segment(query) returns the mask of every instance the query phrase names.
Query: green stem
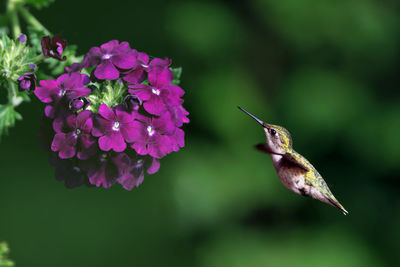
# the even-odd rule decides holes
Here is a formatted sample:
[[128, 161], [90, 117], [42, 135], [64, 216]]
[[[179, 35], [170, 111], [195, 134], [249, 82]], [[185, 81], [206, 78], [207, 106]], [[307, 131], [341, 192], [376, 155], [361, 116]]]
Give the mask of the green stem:
[[37, 63], [45, 59], [46, 57], [42, 54], [37, 56], [30, 61], [33, 63]]
[[26, 8], [22, 6], [18, 6], [18, 9], [23, 18], [25, 19], [27, 23], [31, 25], [38, 30], [43, 31], [46, 35], [50, 35], [50, 32], [34, 17]]
[[13, 35], [15, 39], [19, 37], [21, 33], [21, 29], [19, 24], [18, 13], [17, 15], [15, 0], [9, 0], [8, 3], [7, 8], [7, 12], [11, 20], [11, 23]]
[[16, 85], [12, 80], [9, 79], [7, 80], [9, 85], [8, 88], [8, 92], [9, 104], [11, 104], [14, 108], [23, 102], [23, 98], [17, 96], [17, 92]]

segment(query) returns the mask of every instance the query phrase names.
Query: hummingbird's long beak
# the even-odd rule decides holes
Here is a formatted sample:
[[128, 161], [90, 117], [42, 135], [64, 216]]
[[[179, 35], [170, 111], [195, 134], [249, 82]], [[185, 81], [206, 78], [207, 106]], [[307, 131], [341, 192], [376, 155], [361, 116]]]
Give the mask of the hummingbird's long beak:
[[265, 123], [256, 117], [252, 114], [247, 111], [239, 106], [238, 107], [239, 109], [244, 112], [248, 115], [254, 119], [260, 124], [264, 127], [265, 127]]

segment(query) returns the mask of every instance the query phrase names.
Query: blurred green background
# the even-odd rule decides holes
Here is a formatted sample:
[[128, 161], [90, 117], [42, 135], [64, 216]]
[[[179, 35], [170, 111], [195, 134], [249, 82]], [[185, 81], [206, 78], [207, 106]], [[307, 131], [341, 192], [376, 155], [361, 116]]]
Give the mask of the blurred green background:
[[[357, 267], [400, 266], [400, 140], [400, 54], [400, 2], [391, 0], [338, 0], [164, 1], [160, 0], [136, 1], [113, 0], [107, 1], [58, 0], [46, 9], [32, 11], [45, 26], [79, 47], [79, 54], [112, 39], [129, 41], [134, 48], [155, 56], [172, 58], [174, 66], [183, 66], [182, 85], [186, 92], [184, 105], [190, 113], [191, 124], [185, 126], [186, 144], [184, 149], [163, 159], [159, 173], [147, 177], [140, 188], [128, 193], [117, 184], [110, 189], [84, 188], [69, 190], [55, 180], [45, 151], [40, 150], [37, 135], [43, 105], [36, 100], [19, 108], [24, 118], [0, 143], [0, 240], [8, 241], [11, 251], [10, 257], [20, 266], [197, 266], [201, 267], [244, 266], [326, 266]], [[286, 127], [293, 136], [295, 149], [309, 159], [323, 176], [338, 199], [350, 213], [347, 217], [326, 204], [294, 194], [280, 183], [268, 156], [253, 149], [254, 144], [264, 141], [264, 134], [259, 125], [237, 109], [238, 104], [266, 121]]]

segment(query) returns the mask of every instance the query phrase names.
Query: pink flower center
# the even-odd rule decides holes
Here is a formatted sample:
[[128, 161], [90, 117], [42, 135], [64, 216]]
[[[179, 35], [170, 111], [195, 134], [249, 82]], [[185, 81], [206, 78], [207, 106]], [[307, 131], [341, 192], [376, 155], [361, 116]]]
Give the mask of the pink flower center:
[[119, 131], [120, 125], [121, 124], [117, 121], [115, 122], [114, 123], [112, 129], [115, 131]]

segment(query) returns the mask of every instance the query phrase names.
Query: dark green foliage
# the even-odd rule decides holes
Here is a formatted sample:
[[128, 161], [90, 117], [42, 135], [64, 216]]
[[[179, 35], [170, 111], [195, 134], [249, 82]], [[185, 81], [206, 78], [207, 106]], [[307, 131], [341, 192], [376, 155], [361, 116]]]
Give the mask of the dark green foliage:
[[21, 2], [31, 5], [32, 5], [37, 8], [42, 8], [47, 6], [56, 0], [21, 0]]
[[[125, 192], [121, 189], [99, 190], [95, 188], [66, 189], [55, 180], [46, 155], [39, 150], [36, 137], [43, 106], [35, 102], [20, 107], [24, 119], [0, 145], [2, 156], [0, 163], [0, 198], [1, 221], [0, 234], [12, 244], [12, 258], [22, 266], [165, 266], [228, 267], [257, 266], [326, 267], [364, 267], [397, 266], [400, 261], [399, 247], [400, 233], [400, 144], [399, 133], [400, 103], [399, 55], [396, 50], [400, 45], [399, 18], [400, 6], [394, 1], [352, 0], [346, 1], [290, 0], [212, 1], [136, 1], [114, 0], [111, 5], [106, 1], [59, 0], [38, 15], [38, 19], [79, 46], [82, 52], [111, 39], [127, 40], [138, 50], [148, 50], [155, 55], [167, 55], [184, 67], [185, 77], [180, 85], [186, 90], [185, 105], [190, 113], [191, 122], [187, 127], [186, 146], [184, 150], [167, 158], [160, 172], [145, 181], [137, 191]], [[294, 194], [280, 183], [268, 155], [256, 151], [252, 146], [265, 140], [264, 134], [257, 124], [235, 107], [241, 105], [265, 121], [284, 126], [291, 132], [295, 149], [309, 159], [351, 214], [344, 216], [328, 205]]]
[[174, 78], [172, 82], [175, 85], [179, 85], [180, 83], [180, 79], [182, 72], [182, 67], [177, 67], [179, 68], [171, 68], [171, 69], [174, 74]]

